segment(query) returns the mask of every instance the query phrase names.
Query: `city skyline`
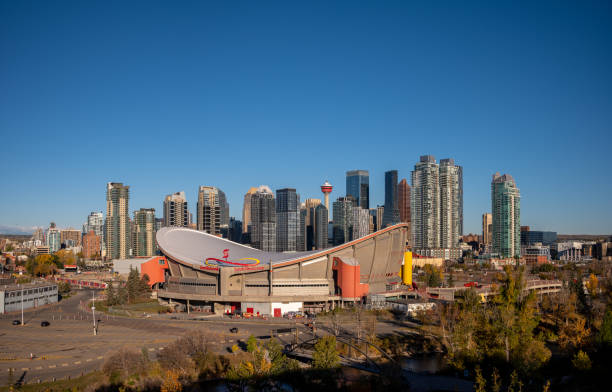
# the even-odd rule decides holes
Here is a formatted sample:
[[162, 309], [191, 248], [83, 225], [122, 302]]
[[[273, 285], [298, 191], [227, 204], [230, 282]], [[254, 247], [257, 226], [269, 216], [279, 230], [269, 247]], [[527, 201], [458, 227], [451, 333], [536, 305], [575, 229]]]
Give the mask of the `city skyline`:
[[[244, 195], [250, 187], [265, 183], [275, 190], [294, 187], [303, 199], [321, 197], [319, 187], [326, 179], [335, 186], [331, 201], [344, 194], [345, 172], [357, 168], [370, 171], [370, 208], [384, 204], [384, 172], [398, 169], [398, 178], [407, 178], [419, 156], [453, 157], [463, 168], [464, 234], [481, 232], [481, 215], [490, 210], [490, 177], [494, 172], [510, 173], [521, 185], [521, 222], [538, 230], [553, 230], [560, 233], [601, 234], [612, 233], [612, 212], [607, 207], [611, 186], [606, 142], [612, 120], [612, 88], [611, 15], [609, 3], [544, 5], [525, 2], [508, 4], [413, 4], [357, 5], [349, 3], [316, 3], [305, 9], [297, 5], [279, 4], [272, 13], [252, 3], [237, 7], [191, 3], [179, 8], [152, 2], [143, 14], [143, 4], [39, 4], [6, 1], [0, 5], [0, 45], [8, 56], [1, 66], [0, 129], [4, 153], [0, 158], [6, 190], [0, 194], [0, 227], [46, 227], [53, 220], [61, 227], [80, 228], [89, 212], [106, 210], [101, 192], [108, 181], [130, 184], [130, 217], [138, 208], [154, 208], [160, 218], [165, 195], [184, 190], [194, 218], [198, 185], [214, 185], [226, 193], [231, 215], [240, 219]], [[145, 155], [178, 151], [168, 159], [154, 160]], [[319, 148], [313, 149], [306, 139], [317, 139]], [[208, 155], [226, 159], [202, 159], [204, 146]]]

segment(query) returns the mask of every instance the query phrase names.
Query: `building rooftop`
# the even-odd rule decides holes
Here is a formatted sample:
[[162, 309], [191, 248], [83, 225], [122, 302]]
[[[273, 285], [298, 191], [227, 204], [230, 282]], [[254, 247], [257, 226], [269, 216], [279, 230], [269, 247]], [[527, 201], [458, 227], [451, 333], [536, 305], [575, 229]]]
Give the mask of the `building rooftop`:
[[11, 291], [22, 290], [22, 289], [26, 290], [34, 288], [53, 286], [57, 284], [54, 282], [36, 281], [38, 282], [24, 283], [20, 284], [16, 284], [0, 285], [0, 291]]

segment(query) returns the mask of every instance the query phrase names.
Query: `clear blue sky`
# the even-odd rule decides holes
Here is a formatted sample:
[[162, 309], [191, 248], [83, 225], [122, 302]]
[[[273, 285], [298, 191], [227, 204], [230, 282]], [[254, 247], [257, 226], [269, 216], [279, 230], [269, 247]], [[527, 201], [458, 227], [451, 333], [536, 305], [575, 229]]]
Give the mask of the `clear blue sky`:
[[47, 226], [50, 221], [79, 228], [90, 211], [105, 211], [105, 184], [111, 180], [131, 185], [130, 210], [154, 206], [161, 218], [163, 196], [184, 189], [194, 213], [198, 185], [216, 185], [227, 193], [233, 216], [241, 216], [243, 194], [252, 186], [296, 187], [302, 198], [321, 197], [319, 186], [327, 178], [335, 187], [333, 199], [345, 193], [345, 170], [369, 169], [373, 205], [384, 203], [384, 171], [396, 168], [407, 179], [420, 155], [433, 154], [437, 159], [451, 157], [464, 168], [465, 232], [480, 232], [480, 215], [490, 209], [490, 176], [497, 171], [514, 175], [521, 192], [522, 224], [563, 233], [612, 233], [612, 161], [610, 157], [612, 130], [612, 5], [611, 1], [379, 2], [227, 2], [115, 1], [0, 1], [0, 162], [2, 185], [0, 196], [0, 226]]

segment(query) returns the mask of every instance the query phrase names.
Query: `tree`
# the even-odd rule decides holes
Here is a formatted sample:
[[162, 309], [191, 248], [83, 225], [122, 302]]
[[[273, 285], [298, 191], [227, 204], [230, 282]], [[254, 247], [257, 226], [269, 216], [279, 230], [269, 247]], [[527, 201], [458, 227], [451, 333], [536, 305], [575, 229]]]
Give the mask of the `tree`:
[[597, 277], [593, 274], [591, 273], [587, 282], [586, 285], [588, 291], [591, 296], [596, 296], [598, 291], [599, 282]]
[[319, 369], [329, 369], [333, 368], [338, 367], [340, 360], [336, 345], [337, 344], [335, 336], [325, 336], [318, 341], [315, 345], [315, 349], [313, 353], [313, 367]]
[[254, 335], [252, 334], [251, 334], [248, 339], [247, 342], [247, 351], [252, 354], [257, 348], [257, 341]]
[[118, 301], [117, 294], [115, 290], [112, 282], [109, 282], [109, 283], [106, 290], [106, 305], [108, 306], [112, 306], [116, 305]]
[[480, 367], [477, 365], [475, 369], [475, 384], [474, 386], [475, 392], [486, 392], [486, 381], [482, 374]]
[[182, 392], [182, 386], [179, 380], [179, 373], [174, 370], [167, 370], [161, 386], [161, 392]]
[[597, 335], [597, 342], [601, 345], [610, 347], [612, 344], [612, 310], [607, 310], [604, 317], [601, 327]]
[[572, 364], [577, 370], [581, 371], [585, 371], [590, 370], [592, 365], [589, 357], [584, 351], [580, 350], [574, 357], [572, 360]]
[[429, 264], [425, 264], [424, 268], [425, 274], [425, 282], [428, 287], [439, 287], [442, 283], [443, 279], [443, 275], [441, 269], [433, 265]]

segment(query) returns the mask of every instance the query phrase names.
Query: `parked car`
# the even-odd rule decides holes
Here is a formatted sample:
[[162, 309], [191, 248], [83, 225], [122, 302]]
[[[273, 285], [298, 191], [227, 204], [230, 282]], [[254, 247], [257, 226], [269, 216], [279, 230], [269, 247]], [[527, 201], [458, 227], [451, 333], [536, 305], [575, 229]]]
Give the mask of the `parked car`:
[[238, 333], [238, 328], [234, 327], [232, 327], [231, 329], [230, 327], [230, 332], [235, 334]]
[[51, 324], [47, 321], [42, 321], [41, 323], [41, 327], [46, 327], [50, 325]]
[[15, 325], [21, 325], [21, 321], [19, 320], [13, 320], [12, 324]]

